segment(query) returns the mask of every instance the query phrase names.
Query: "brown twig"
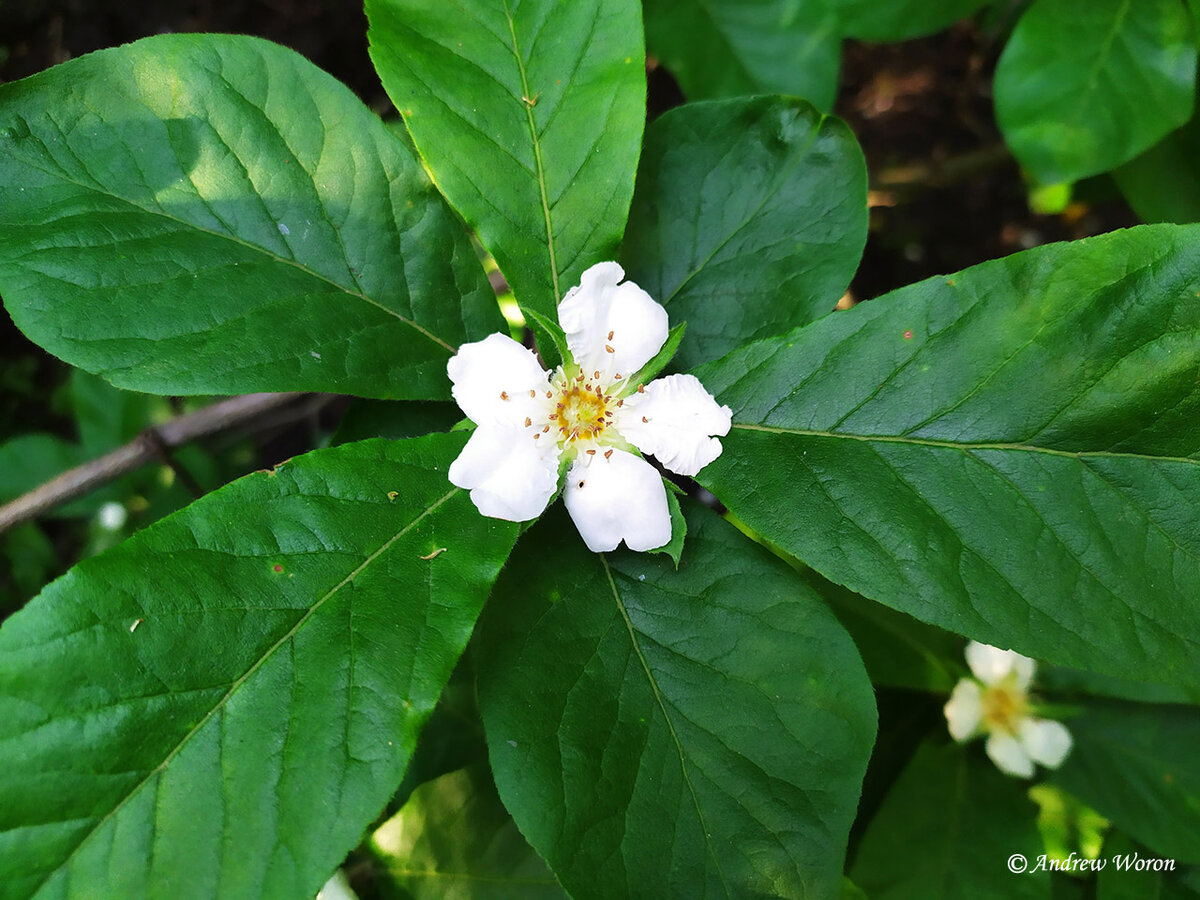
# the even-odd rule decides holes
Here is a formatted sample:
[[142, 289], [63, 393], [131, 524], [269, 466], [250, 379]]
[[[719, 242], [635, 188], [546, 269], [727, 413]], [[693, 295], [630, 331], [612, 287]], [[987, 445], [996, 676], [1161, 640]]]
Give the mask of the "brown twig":
[[236, 427], [310, 395], [295, 392], [252, 394], [230, 398], [144, 431], [131, 442], [105, 455], [61, 474], [0, 508], [0, 533], [17, 524], [91, 491], [150, 462], [161, 459], [164, 452], [197, 439]]

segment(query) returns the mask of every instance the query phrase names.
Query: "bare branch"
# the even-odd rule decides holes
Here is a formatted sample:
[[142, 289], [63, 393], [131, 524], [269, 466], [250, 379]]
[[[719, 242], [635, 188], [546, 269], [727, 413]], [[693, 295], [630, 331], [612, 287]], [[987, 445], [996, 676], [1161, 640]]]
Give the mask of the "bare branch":
[[233, 397], [146, 430], [131, 442], [96, 459], [63, 473], [13, 501], [0, 507], [0, 533], [17, 524], [91, 491], [150, 462], [162, 459], [164, 452], [202, 437], [234, 428], [310, 395], [302, 392], [286, 393], [262, 393]]

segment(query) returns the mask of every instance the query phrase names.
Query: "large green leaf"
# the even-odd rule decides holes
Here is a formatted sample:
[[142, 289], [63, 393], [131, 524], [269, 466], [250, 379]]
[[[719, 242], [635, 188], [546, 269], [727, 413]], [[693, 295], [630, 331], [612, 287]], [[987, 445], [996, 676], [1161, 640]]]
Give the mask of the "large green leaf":
[[1174, 222], [1179, 223], [1200, 222], [1200, 117], [1194, 116], [1188, 123], [1136, 158], [1113, 171], [1113, 177], [1128, 202], [1142, 219], [1149, 222]]
[[852, 642], [824, 605], [792, 571], [708, 511], [688, 509], [688, 538], [678, 571], [667, 558], [626, 552], [592, 555], [556, 513], [528, 533], [497, 586], [479, 630], [479, 699], [499, 793], [523, 832], [575, 898], [644, 896], [658, 898], [831, 896], [839, 883], [846, 840], [874, 734], [873, 693]]
[[403, 144], [347, 89], [288, 49], [249, 37], [167, 34], [74, 60], [23, 81], [0, 86], [0, 291], [18, 327], [51, 352], [120, 386], [158, 393], [182, 394], [311, 389], [382, 397], [429, 398], [448, 396], [445, 363], [460, 342], [503, 327], [491, 291], [465, 234]]
[[515, 525], [481, 518], [465, 494], [446, 483], [443, 471], [463, 445], [462, 435], [440, 435], [414, 441], [371, 441], [313, 453], [236, 482], [71, 571], [0, 628], [0, 892], [2, 897], [311, 897], [358, 839], [399, 782], [418, 735], [471, 632], [478, 610], [516, 536]]
[[750, 340], [784, 332], [833, 310], [858, 266], [867, 234], [866, 167], [852, 132], [838, 119], [823, 116], [806, 102], [777, 96], [688, 104], [659, 118], [648, 130], [622, 256], [630, 277], [668, 308], [674, 320], [688, 322], [676, 364], [683, 369], [713, 359]]
[[[1035, 869], [1041, 849], [1034, 805], [1025, 797], [1023, 783], [999, 772], [977, 748], [927, 742], [920, 747], [867, 827], [849, 875], [874, 900], [953, 900], [972, 897], [997, 897], [1036, 900], [1052, 896], [1048, 871]], [[1014, 853], [1023, 856], [1031, 871], [1015, 874], [1006, 869], [1006, 862]]]
[[1200, 894], [1188, 887], [1181, 877], [1185, 870], [1170, 860], [1170, 869], [1156, 869], [1146, 865], [1160, 862], [1160, 858], [1142, 846], [1136, 844], [1125, 835], [1114, 830], [1106, 836], [1100, 858], [1105, 864], [1096, 877], [1095, 900], [1200, 900]]
[[1053, 781], [1095, 809], [1122, 830], [1162, 856], [1176, 859], [1178, 863], [1200, 863], [1200, 726], [1200, 708], [1193, 706], [1136, 704], [1115, 701], [1091, 701], [1081, 715], [1066, 722], [1074, 738], [1074, 747], [1063, 767], [1052, 775]]
[[614, 258], [631, 197], [645, 111], [645, 79], [640, 17], [637, 0], [452, 0], [434, 5], [423, 0], [367, 0], [371, 54], [382, 80], [441, 190], [471, 225], [496, 259], [520, 303], [552, 318], [556, 304], [588, 265]]
[[566, 900], [566, 896], [544, 862], [526, 842], [500, 800], [486, 765], [477, 765], [446, 774], [419, 787], [401, 810], [372, 835], [372, 845], [406, 900]]
[[643, 0], [647, 49], [668, 67], [690, 100], [700, 100], [769, 92], [802, 96], [824, 111], [830, 110], [836, 93], [841, 43], [836, 15], [825, 2], [797, 2], [793, 0]]
[[933, 33], [971, 15], [992, 0], [891, 0], [882, 4], [876, 0], [826, 0], [836, 11], [843, 34], [857, 39], [873, 41], [898, 41]]
[[910, 286], [781, 337], [750, 345], [696, 372], [734, 413], [723, 455], [701, 473], [700, 480], [749, 526], [837, 583], [932, 624], [1040, 659], [1142, 680], [1199, 684], [1200, 539], [1200, 227], [1159, 225], [1045, 247]]
[[997, 65], [994, 90], [998, 123], [1011, 150], [1040, 184], [1072, 181], [1113, 168], [1130, 159], [1188, 120], [1194, 103], [1197, 50], [1187, 12], [1178, 0], [1036, 0], [1019, 21]]

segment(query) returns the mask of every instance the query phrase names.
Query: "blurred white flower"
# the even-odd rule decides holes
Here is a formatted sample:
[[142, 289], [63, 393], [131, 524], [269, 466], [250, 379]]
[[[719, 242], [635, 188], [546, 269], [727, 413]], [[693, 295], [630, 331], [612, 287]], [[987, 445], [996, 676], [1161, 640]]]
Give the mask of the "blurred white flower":
[[543, 370], [532, 352], [505, 335], [494, 334], [481, 341], [463, 345], [447, 365], [455, 400], [477, 428], [449, 471], [450, 482], [471, 492], [472, 501], [483, 515], [519, 522], [538, 517], [557, 491], [562, 466], [567, 466], [564, 501], [588, 548], [598, 553], [615, 549], [622, 540], [633, 550], [651, 550], [669, 543], [672, 529], [662, 477], [637, 451], [656, 456], [666, 469], [692, 477], [722, 452], [720, 440], [732, 425], [729, 407], [720, 406], [693, 375], [673, 375], [642, 385], [635, 376], [659, 351], [669, 336], [666, 310], [634, 283], [621, 281], [625, 274], [617, 263], [607, 262], [591, 266], [559, 305], [558, 315], [571, 356], [551, 374]]
[[118, 531], [124, 527], [128, 519], [128, 513], [124, 505], [114, 501], [103, 503], [97, 512], [97, 520], [101, 528], [108, 531]]
[[1007, 774], [1028, 778], [1034, 775], [1034, 762], [1056, 769], [1067, 756], [1072, 746], [1071, 734], [1061, 723], [1032, 716], [1028, 692], [1035, 668], [1034, 661], [1017, 653], [972, 641], [966, 647], [965, 656], [974, 677], [960, 679], [944, 708], [950, 735], [960, 743], [982, 734], [987, 735], [985, 750], [994, 763]]

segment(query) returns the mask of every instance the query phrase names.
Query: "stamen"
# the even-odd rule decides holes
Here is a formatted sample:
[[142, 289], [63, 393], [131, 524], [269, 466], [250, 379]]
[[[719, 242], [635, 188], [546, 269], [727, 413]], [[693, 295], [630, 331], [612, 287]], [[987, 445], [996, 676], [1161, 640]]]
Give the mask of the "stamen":
[[595, 455], [596, 451], [595, 449], [590, 449], [585, 452], [590, 456]]
[[644, 423], [648, 423], [648, 421], [649, 421], [647, 417], [643, 416], [642, 418], [642, 422]]
[[614, 336], [614, 331], [610, 331], [607, 336], [607, 340], [612, 341]]
[[619, 407], [623, 406], [623, 398], [617, 401], [617, 406]]
[[533, 424], [531, 418], [527, 417], [526, 418], [524, 423], [525, 427], [529, 427]]
[[645, 385], [640, 383], [637, 389], [638, 393], [644, 393], [645, 389]]
[[621, 380], [623, 376], [619, 373], [614, 374], [614, 380]]
[[[553, 413], [548, 416], [549, 420], [556, 420], [558, 419], [558, 415], [557, 413]], [[561, 404], [560, 407], [561, 409]]]
[[605, 344], [605, 351], [611, 354], [616, 352], [615, 351], [613, 347], [609, 345]]
[[543, 429], [541, 433], [548, 433], [550, 429], [548, 424]]
[[598, 380], [600, 377], [600, 373], [598, 370], [594, 372], [593, 377]]
[[614, 451], [613, 449], [610, 449], [604, 453], [604, 455], [605, 459], [609, 459], [612, 455]]
[[536, 392], [534, 389], [530, 389], [529, 393], [531, 398], [536, 398]]
[[539, 433], [535, 433], [534, 436], [533, 436], [535, 440], [539, 439], [541, 435], [540, 431]]
[[500, 399], [503, 401], [508, 401], [509, 397], [505, 391], [500, 392]]
[[547, 400], [553, 397], [553, 392], [549, 390], [546, 393]]

